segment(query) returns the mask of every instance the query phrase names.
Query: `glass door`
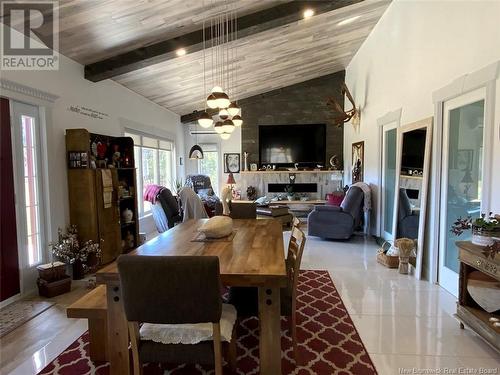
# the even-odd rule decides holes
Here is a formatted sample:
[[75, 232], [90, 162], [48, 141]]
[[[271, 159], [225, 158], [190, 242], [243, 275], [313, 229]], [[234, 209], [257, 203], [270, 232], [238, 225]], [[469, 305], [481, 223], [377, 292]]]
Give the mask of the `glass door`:
[[472, 231], [467, 231], [457, 238], [450, 230], [457, 218], [478, 217], [486, 206], [482, 192], [483, 188], [483, 151], [485, 143], [484, 131], [485, 91], [481, 89], [467, 94], [444, 103], [443, 118], [443, 150], [441, 191], [439, 268], [438, 281], [440, 285], [456, 296], [458, 295], [458, 274], [459, 270], [458, 253], [455, 242], [459, 240], [470, 240]]
[[22, 292], [26, 292], [34, 288], [37, 275], [36, 266], [43, 262], [46, 254], [45, 230], [43, 217], [44, 211], [42, 189], [41, 158], [40, 125], [38, 107], [13, 101], [12, 106], [12, 123], [14, 166], [16, 205], [16, 212], [21, 280], [21, 286]]
[[397, 123], [393, 122], [383, 126], [382, 131], [382, 173], [381, 196], [382, 215], [381, 216], [381, 228], [382, 237], [386, 240], [394, 240], [393, 227], [396, 179], [396, 161], [397, 139]]

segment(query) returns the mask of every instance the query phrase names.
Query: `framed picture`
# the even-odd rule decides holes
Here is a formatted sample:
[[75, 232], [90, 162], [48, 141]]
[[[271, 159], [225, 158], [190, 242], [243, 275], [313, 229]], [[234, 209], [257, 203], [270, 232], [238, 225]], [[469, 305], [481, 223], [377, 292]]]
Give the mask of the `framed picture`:
[[364, 175], [364, 141], [360, 141], [352, 144], [352, 183], [360, 182], [363, 181]]
[[239, 173], [240, 171], [240, 154], [238, 153], [224, 153], [224, 173]]
[[88, 166], [88, 156], [87, 152], [78, 152], [80, 151], [74, 152], [70, 151], [69, 153], [68, 151], [68, 168], [72, 169], [76, 169], [87, 168]]
[[470, 171], [472, 170], [474, 154], [474, 150], [470, 149], [463, 149], [461, 150], [457, 150], [456, 163], [455, 168], [464, 171]]

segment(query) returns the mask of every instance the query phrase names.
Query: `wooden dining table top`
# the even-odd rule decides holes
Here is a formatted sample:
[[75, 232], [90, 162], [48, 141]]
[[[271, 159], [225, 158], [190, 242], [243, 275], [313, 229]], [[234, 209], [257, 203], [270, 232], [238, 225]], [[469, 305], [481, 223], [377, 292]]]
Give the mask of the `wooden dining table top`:
[[[233, 219], [234, 236], [231, 240], [223, 239], [207, 242], [193, 241], [199, 234], [198, 228], [209, 219], [187, 220], [133, 250], [127, 256], [141, 255], [148, 256], [218, 256], [220, 263], [220, 272], [222, 284], [229, 286], [261, 286], [278, 287], [285, 286], [287, 277], [285, 263], [282, 224], [275, 219]], [[119, 276], [116, 261], [96, 272], [97, 283], [119, 283]]]

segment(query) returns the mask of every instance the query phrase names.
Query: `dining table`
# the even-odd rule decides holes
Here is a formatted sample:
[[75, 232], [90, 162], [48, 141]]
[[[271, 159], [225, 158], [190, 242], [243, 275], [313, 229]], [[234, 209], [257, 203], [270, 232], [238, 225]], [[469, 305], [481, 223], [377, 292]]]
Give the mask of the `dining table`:
[[[281, 374], [280, 294], [280, 288], [286, 286], [287, 281], [282, 226], [277, 219], [233, 219], [233, 234], [225, 238], [215, 239], [205, 239], [200, 233], [199, 229], [209, 219], [192, 219], [177, 225], [140, 246], [125, 256], [218, 256], [220, 264], [220, 276], [222, 284], [226, 286], [251, 287], [258, 287], [259, 340], [260, 374], [265, 375]], [[107, 286], [107, 325], [108, 355], [111, 375], [130, 375], [128, 327], [122, 300], [119, 274], [116, 261], [99, 270], [96, 274], [96, 282]], [[151, 293], [162, 293], [152, 287]]]

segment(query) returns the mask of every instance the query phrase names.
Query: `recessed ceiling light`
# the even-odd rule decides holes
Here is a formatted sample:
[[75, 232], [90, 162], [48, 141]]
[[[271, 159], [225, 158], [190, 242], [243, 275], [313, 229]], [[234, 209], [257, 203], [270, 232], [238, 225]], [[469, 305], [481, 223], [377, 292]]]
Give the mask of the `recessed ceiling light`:
[[187, 52], [186, 51], [184, 48], [181, 48], [177, 50], [176, 51], [177, 56], [182, 56], [186, 55]]
[[355, 17], [348, 18], [339, 22], [337, 25], [341, 26], [344, 25], [351, 23], [360, 18], [361, 16], [357, 15], [359, 16], [353, 16]]
[[313, 9], [309, 8], [307, 9], [303, 12], [303, 16], [304, 18], [308, 18], [312, 17], [315, 13]]

